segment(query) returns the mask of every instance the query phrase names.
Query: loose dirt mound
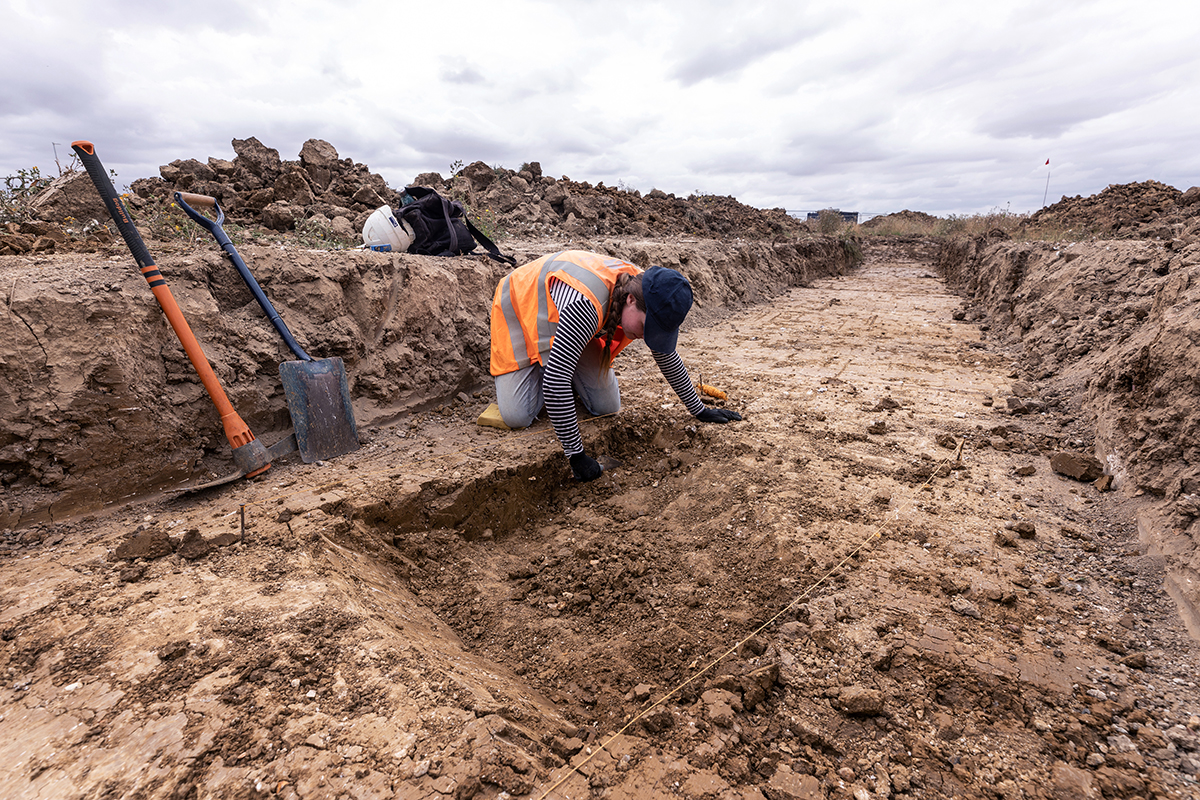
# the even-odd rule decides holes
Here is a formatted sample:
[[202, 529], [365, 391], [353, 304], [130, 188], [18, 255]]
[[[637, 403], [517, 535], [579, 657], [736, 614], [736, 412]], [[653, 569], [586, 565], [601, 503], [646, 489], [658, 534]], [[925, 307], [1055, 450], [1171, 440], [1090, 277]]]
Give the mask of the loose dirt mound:
[[[300, 229], [310, 235], [348, 244], [361, 244], [359, 236], [367, 216], [382, 205], [401, 206], [401, 194], [365, 165], [340, 158], [334, 146], [320, 139], [307, 140], [296, 160], [282, 160], [278, 151], [253, 138], [232, 140], [235, 159], [180, 159], [160, 168], [161, 178], [144, 178], [133, 181], [125, 201], [142, 231], [169, 235], [189, 222], [170, 202], [175, 190], [216, 197], [233, 223], [280, 232]], [[782, 209], [762, 210], [741, 204], [731, 197], [696, 194], [685, 199], [655, 189], [648, 193], [544, 175], [540, 163], [530, 162], [517, 171], [474, 162], [447, 179], [434, 172], [417, 175], [412, 184], [427, 186], [465, 204], [471, 217], [488, 235], [543, 235], [551, 230], [570, 236], [651, 236], [694, 235], [748, 239], [794, 237], [805, 228]], [[12, 223], [0, 236], [0, 254], [91, 249], [112, 239], [99, 225], [109, 219], [85, 172], [75, 172], [59, 179], [31, 203], [32, 219]]]
[[929, 226], [936, 222], [938, 218], [923, 212], [906, 210], [885, 215], [876, 216], [860, 224], [864, 229], [871, 230], [892, 222], [911, 222]]
[[1092, 234], [1115, 238], [1174, 239], [1184, 232], [1194, 236], [1200, 225], [1200, 189], [1194, 186], [1185, 193], [1156, 181], [1109, 186], [1099, 194], [1085, 198], [1078, 195], [1072, 198], [1063, 197], [1060, 201], [1033, 214], [1029, 219], [1030, 227]]

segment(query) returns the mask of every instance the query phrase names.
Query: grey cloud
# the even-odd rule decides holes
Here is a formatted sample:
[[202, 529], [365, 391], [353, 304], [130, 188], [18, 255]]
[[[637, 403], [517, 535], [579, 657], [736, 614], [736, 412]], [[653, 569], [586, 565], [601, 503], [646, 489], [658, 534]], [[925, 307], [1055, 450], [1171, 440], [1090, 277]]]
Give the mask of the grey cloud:
[[694, 28], [684, 28], [680, 40], [673, 49], [679, 56], [668, 76], [688, 88], [710, 78], [732, 78], [749, 66], [774, 54], [797, 46], [844, 21], [833, 15], [819, 21], [798, 7], [771, 8], [733, 7], [721, 5], [697, 11], [697, 26], [703, 26], [702, 33]]
[[670, 73], [670, 77], [678, 81], [686, 88], [710, 78], [734, 76], [748, 66], [774, 53], [789, 48], [798, 41], [791, 36], [768, 32], [757, 36], [748, 36], [736, 41], [716, 42], [702, 49], [689, 53], [681, 59]]
[[440, 77], [443, 81], [454, 84], [462, 84], [466, 85], [475, 84], [484, 84], [488, 82], [483, 75], [473, 66], [468, 65], [454, 68], [444, 68], [440, 74]]
[[1105, 104], [1093, 101], [1065, 99], [1060, 103], [1013, 108], [1006, 107], [997, 109], [978, 120], [976, 128], [980, 133], [1001, 139], [1028, 137], [1034, 139], [1054, 139], [1060, 137], [1079, 125], [1107, 115], [1115, 110]]
[[1160, 93], [1147, 92], [1145, 87], [1106, 87], [1098, 91], [1094, 86], [1079, 90], [1065, 88], [1056, 95], [1048, 91], [1042, 91], [1022, 103], [1022, 98], [1015, 97], [999, 102], [978, 118], [976, 128], [979, 132], [1001, 139], [1028, 137], [1036, 139], [1056, 139], [1085, 123], [1147, 104]]

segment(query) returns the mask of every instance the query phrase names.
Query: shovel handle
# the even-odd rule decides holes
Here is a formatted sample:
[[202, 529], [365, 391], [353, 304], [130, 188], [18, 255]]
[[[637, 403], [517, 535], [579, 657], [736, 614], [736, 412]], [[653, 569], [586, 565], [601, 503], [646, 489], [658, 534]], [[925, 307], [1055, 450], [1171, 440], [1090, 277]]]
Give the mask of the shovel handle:
[[[223, 229], [224, 214], [215, 197], [176, 191], [173, 196], [188, 216], [196, 222], [206, 228], [214, 237], [232, 263], [273, 326], [299, 360], [309, 362], [314, 360], [298, 343], [274, 307], [241, 257], [230, 239]], [[207, 208], [215, 214], [215, 220], [205, 216], [195, 209], [196, 205]]]
[[185, 202], [193, 207], [202, 207], [211, 209], [215, 209], [217, 204], [216, 198], [210, 196], [184, 192], [178, 192], [177, 195]]
[[[94, 144], [82, 140], [71, 143], [73, 149], [79, 157], [166, 316], [218, 411], [229, 443], [235, 451], [255, 440], [254, 435], [232, 406], [159, 270], [95, 152]], [[263, 471], [270, 466], [269, 462], [258, 471]]]

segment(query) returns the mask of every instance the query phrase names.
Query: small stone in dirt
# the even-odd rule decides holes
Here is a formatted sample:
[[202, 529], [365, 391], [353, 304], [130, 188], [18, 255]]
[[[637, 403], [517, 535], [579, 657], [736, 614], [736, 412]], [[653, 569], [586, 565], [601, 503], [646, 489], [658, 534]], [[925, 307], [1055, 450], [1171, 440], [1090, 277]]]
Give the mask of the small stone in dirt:
[[784, 798], [788, 800], [812, 800], [816, 798], [823, 798], [825, 794], [820, 782], [817, 778], [811, 775], [797, 774], [786, 764], [780, 764], [770, 779], [769, 784], [770, 796]]
[[854, 716], [875, 716], [881, 714], [883, 710], [883, 703], [882, 694], [877, 690], [859, 686], [850, 686], [842, 689], [837, 698], [837, 707], [845, 713]]
[[663, 707], [657, 707], [649, 712], [641, 721], [643, 727], [650, 733], [658, 733], [673, 727], [674, 725], [674, 718], [671, 712], [667, 709]]
[[169, 554], [173, 552], [172, 542], [166, 532], [156, 528], [152, 528], [134, 536], [124, 542], [115, 549], [115, 556], [119, 559], [131, 560], [139, 558], [155, 559]]
[[1022, 465], [1015, 468], [1015, 475], [1022, 477], [1028, 477], [1036, 474], [1036, 467], [1032, 465]]
[[1119, 663], [1134, 669], [1143, 670], [1147, 667], [1148, 663], [1147, 654], [1144, 652], [1134, 652], [1120, 659]]
[[887, 433], [887, 425], [884, 421], [880, 420], [873, 423], [867, 427], [867, 434], [880, 435]]
[[1015, 397], [1007, 397], [1006, 404], [1009, 412], [1014, 415], [1021, 415], [1031, 413], [1029, 406], [1019, 398]]
[[1026, 398], [1036, 396], [1036, 391], [1032, 385], [1024, 381], [1014, 381], [1010, 388], [1013, 395], [1017, 397]]
[[1023, 539], [1033, 539], [1036, 535], [1036, 525], [1031, 521], [1025, 520], [1021, 520], [1012, 524], [1011, 529]]
[[978, 609], [974, 604], [962, 597], [956, 595], [950, 603], [951, 610], [959, 614], [973, 618], [980, 619], [982, 615]]
[[163, 661], [168, 661], [176, 659], [186, 654], [189, 644], [187, 640], [177, 640], [166, 643], [155, 652], [159, 659]]
[[147, 567], [143, 564], [135, 564], [122, 568], [119, 574], [119, 579], [123, 582], [135, 582], [144, 577]]
[[963, 733], [961, 722], [955, 717], [949, 714], [939, 712], [935, 712], [933, 716], [933, 722], [937, 729], [937, 733], [938, 737], [945, 741], [954, 741], [962, 737]]
[[729, 727], [734, 721], [733, 714], [743, 710], [741, 699], [736, 693], [725, 689], [713, 688], [705, 691], [700, 697], [705, 706], [705, 715], [711, 721], [721, 727]]
[[640, 703], [645, 702], [650, 698], [653, 688], [651, 685], [642, 683], [635, 686], [627, 696], [627, 699], [636, 701]]
[[780, 635], [788, 640], [794, 641], [804, 636], [808, 630], [806, 625], [800, 622], [794, 621], [789, 621], [780, 626], [779, 631]]
[[944, 433], [937, 436], [935, 440], [937, 445], [945, 449], [953, 449], [957, 447], [957, 440], [952, 434]]
[[765, 650], [767, 645], [765, 641], [758, 637], [752, 636], [741, 645], [738, 653], [739, 657], [746, 658], [761, 655]]
[[885, 396], [877, 403], [873, 410], [877, 411], [892, 410], [900, 408], [900, 403], [889, 396]]
[[1200, 499], [1194, 494], [1185, 494], [1176, 499], [1174, 506], [1175, 511], [1186, 517], [1195, 517], [1200, 516]]
[[553, 736], [550, 742], [550, 747], [553, 752], [561, 758], [568, 759], [583, 748], [584, 742], [578, 738], [572, 737]]
[[1087, 770], [1071, 766], [1062, 762], [1054, 765], [1052, 775], [1052, 796], [1058, 797], [1087, 798], [1098, 798], [1102, 795], [1099, 788], [1095, 783], [1092, 773]]
[[1163, 731], [1156, 727], [1149, 725], [1143, 725], [1138, 730], [1136, 736], [1137, 743], [1140, 749], [1148, 752], [1167, 747], [1167, 739]]
[[994, 537], [995, 544], [999, 547], [1017, 547], [1017, 537], [1007, 530], [997, 531]]
[[965, 593], [972, 587], [969, 579], [961, 575], [954, 573], [942, 573], [939, 577], [939, 583], [944, 593], [948, 595], [957, 595]]
[[201, 534], [199, 529], [193, 528], [186, 532], [179, 546], [178, 551], [180, 556], [189, 560], [194, 560], [205, 557], [212, 548], [212, 544], [207, 541]]
[[210, 545], [217, 547], [225, 547], [238, 542], [241, 540], [241, 535], [231, 532], [226, 532], [217, 535], [208, 540]]
[[1053, 471], [1080, 481], [1089, 482], [1097, 480], [1104, 475], [1103, 466], [1099, 460], [1090, 455], [1078, 453], [1062, 452], [1055, 452], [1049, 460]]

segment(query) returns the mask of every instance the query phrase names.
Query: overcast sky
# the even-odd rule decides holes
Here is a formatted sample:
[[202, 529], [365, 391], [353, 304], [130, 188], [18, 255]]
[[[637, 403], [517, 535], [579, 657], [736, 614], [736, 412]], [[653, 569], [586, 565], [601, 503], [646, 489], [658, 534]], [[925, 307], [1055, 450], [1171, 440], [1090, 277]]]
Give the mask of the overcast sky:
[[451, 163], [477, 161], [513, 169], [538, 160], [546, 175], [666, 192], [731, 195], [753, 206], [808, 210], [831, 207], [876, 214], [910, 208], [940, 215], [1035, 210], [1063, 196], [1095, 194], [1109, 185], [1155, 179], [1183, 190], [1200, 183], [1200, 17], [1194, 0], [1030, 3], [911, 0], [740, 2], [625, 0], [456, 0], [447, 3], [243, 0], [0, 0], [0, 177], [34, 165], [55, 175], [54, 143], [64, 165], [73, 140], [89, 139], [120, 187], [175, 159], [234, 158], [231, 139], [254, 137], [293, 160], [307, 138], [321, 138], [400, 188], [424, 171], [450, 172]]

